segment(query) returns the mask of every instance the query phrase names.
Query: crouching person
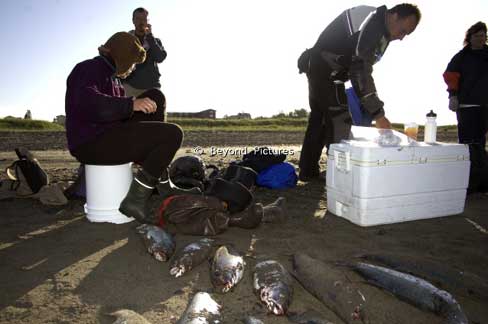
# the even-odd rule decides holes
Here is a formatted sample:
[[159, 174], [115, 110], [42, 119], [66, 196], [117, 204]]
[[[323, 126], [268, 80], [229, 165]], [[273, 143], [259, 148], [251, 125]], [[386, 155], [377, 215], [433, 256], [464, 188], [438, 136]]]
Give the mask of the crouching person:
[[80, 163], [100, 165], [114, 165], [137, 162], [143, 167], [135, 176], [128, 193], [120, 205], [120, 212], [129, 217], [133, 217], [141, 223], [151, 223], [156, 221], [149, 215], [147, 201], [181, 144], [183, 133], [179, 126], [164, 122], [165, 97], [158, 89], [149, 90], [137, 97], [126, 97], [120, 80], [129, 76], [136, 64], [141, 63], [145, 60], [146, 52], [136, 37], [128, 33], [120, 32], [113, 35], [99, 50], [100, 55], [77, 64], [67, 79], [67, 88], [65, 105], [66, 115], [66, 131], [69, 151]]

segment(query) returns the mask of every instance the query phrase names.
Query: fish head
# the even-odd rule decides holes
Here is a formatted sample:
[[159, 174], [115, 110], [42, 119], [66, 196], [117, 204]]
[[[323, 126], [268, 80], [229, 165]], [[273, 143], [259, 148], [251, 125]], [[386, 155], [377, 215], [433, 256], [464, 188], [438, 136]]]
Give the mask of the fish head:
[[213, 271], [211, 275], [212, 282], [218, 291], [225, 293], [229, 291], [236, 285], [239, 280], [240, 276], [239, 276], [242, 271], [243, 267], [240, 263], [236, 267], [221, 269], [218, 268]]
[[286, 314], [290, 303], [291, 292], [288, 286], [280, 282], [263, 288], [260, 292], [260, 298], [262, 302], [264, 302], [269, 312], [270, 312], [276, 315], [282, 315]]
[[174, 266], [170, 269], [170, 275], [172, 275], [176, 277], [177, 278], [183, 275], [186, 271], [185, 266], [183, 264], [179, 264]]
[[159, 261], [164, 262], [168, 261], [169, 258], [166, 252], [162, 250], [158, 249], [156, 250], [152, 250], [152, 253], [150, 250], [149, 253], [151, 253], [154, 257], [155, 259]]

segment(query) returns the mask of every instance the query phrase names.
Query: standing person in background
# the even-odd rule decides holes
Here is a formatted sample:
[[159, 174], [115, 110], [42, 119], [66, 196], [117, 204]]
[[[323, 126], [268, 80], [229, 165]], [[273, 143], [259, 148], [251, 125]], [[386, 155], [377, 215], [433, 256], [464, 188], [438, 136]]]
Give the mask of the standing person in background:
[[130, 33], [138, 38], [143, 47], [146, 51], [146, 60], [142, 63], [136, 65], [135, 71], [123, 81], [123, 83], [127, 96], [132, 96], [137, 97], [145, 91], [152, 88], [161, 89], [160, 79], [160, 75], [158, 67], [158, 63], [161, 63], [166, 58], [167, 54], [159, 38], [154, 37], [151, 24], [148, 23], [148, 11], [143, 8], [138, 8], [133, 11], [132, 19], [135, 29], [130, 31]]
[[487, 28], [486, 23], [478, 22], [468, 29], [465, 35], [464, 46], [450, 61], [443, 76], [448, 87], [449, 99], [449, 109], [457, 114], [459, 143], [469, 144], [471, 165], [469, 192], [488, 190], [487, 171], [486, 135], [488, 130], [488, 61]]
[[100, 55], [77, 64], [68, 77], [65, 102], [66, 120], [66, 134], [70, 153], [83, 164], [114, 165], [135, 162], [141, 164], [142, 168], [135, 176], [128, 193], [120, 205], [120, 212], [129, 217], [133, 217], [141, 223], [150, 223], [154, 221], [149, 213], [147, 201], [181, 144], [183, 135], [181, 128], [177, 125], [163, 122], [164, 95], [157, 89], [148, 90], [137, 98], [125, 96], [120, 80], [125, 78], [133, 71], [135, 64], [142, 63], [146, 56], [146, 52], [136, 37], [126, 32], [120, 32], [113, 35], [99, 50]]
[[348, 108], [345, 91], [344, 82], [350, 79], [355, 92], [359, 98], [360, 103], [375, 121], [378, 128], [391, 128], [390, 122], [385, 116], [382, 102], [377, 95], [374, 80], [372, 76], [373, 65], [380, 60], [390, 42], [394, 40], [401, 40], [414, 31], [421, 18], [421, 14], [417, 6], [410, 4], [401, 4], [389, 9], [383, 6], [377, 8], [368, 6], [359, 6], [346, 10], [330, 23], [322, 33], [314, 46], [302, 53], [298, 61], [299, 72], [307, 74], [309, 89], [309, 102], [311, 110], [301, 152], [299, 165], [300, 169], [299, 177], [301, 181], [309, 181], [314, 178], [319, 178], [319, 161], [324, 145], [328, 148], [331, 143], [337, 143], [349, 137], [352, 121]]

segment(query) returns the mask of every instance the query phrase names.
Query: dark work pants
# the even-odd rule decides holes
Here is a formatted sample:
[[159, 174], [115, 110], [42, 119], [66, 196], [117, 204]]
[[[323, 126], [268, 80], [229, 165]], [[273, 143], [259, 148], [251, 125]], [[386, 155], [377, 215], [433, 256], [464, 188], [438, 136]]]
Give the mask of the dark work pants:
[[482, 106], [478, 107], [473, 107], [459, 108], [456, 112], [458, 123], [458, 133], [459, 143], [470, 144], [474, 143], [483, 145], [481, 146], [485, 148], [486, 142], [486, 136], [488, 129], [488, 106]]
[[165, 101], [164, 96], [159, 90], [154, 89], [146, 91], [137, 98], [149, 97], [157, 103], [157, 111], [152, 114], [145, 114], [141, 112], [135, 112], [130, 119], [106, 131], [95, 139], [76, 148], [72, 153], [81, 163], [99, 165], [114, 165], [132, 162], [140, 163], [145, 171], [155, 178], [160, 178], [163, 173], [172, 160], [175, 154], [181, 145], [183, 134], [181, 128], [177, 125], [164, 122], [165, 108]]
[[479, 107], [472, 107], [460, 108], [456, 111], [458, 123], [458, 133], [459, 143], [469, 144], [470, 158], [471, 163], [470, 168], [470, 172], [468, 192], [474, 192], [481, 191], [486, 192], [488, 189], [488, 160], [487, 153], [485, 148], [486, 144], [486, 136], [488, 129], [488, 106], [483, 106]]
[[324, 146], [328, 149], [330, 144], [339, 142], [343, 139], [348, 139], [350, 132], [352, 123], [352, 119], [348, 107], [344, 84], [336, 84], [331, 80], [320, 76], [316, 76], [312, 73], [308, 75], [309, 95], [309, 103], [311, 110], [309, 117], [301, 152], [299, 164], [300, 170], [300, 174], [306, 176], [318, 176], [320, 169], [319, 162]]

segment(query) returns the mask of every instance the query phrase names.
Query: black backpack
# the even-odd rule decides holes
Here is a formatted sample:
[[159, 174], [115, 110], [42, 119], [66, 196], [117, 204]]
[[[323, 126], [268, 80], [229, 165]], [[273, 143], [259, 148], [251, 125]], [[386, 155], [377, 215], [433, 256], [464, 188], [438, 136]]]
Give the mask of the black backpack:
[[31, 152], [24, 148], [16, 148], [15, 151], [18, 157], [18, 160], [8, 167], [6, 171], [9, 177], [14, 181], [12, 184], [12, 190], [16, 190], [20, 185], [21, 178], [19, 176], [21, 172], [33, 194], [34, 193], [38, 193], [41, 188], [49, 183], [49, 179], [47, 173], [43, 170], [38, 161]]

